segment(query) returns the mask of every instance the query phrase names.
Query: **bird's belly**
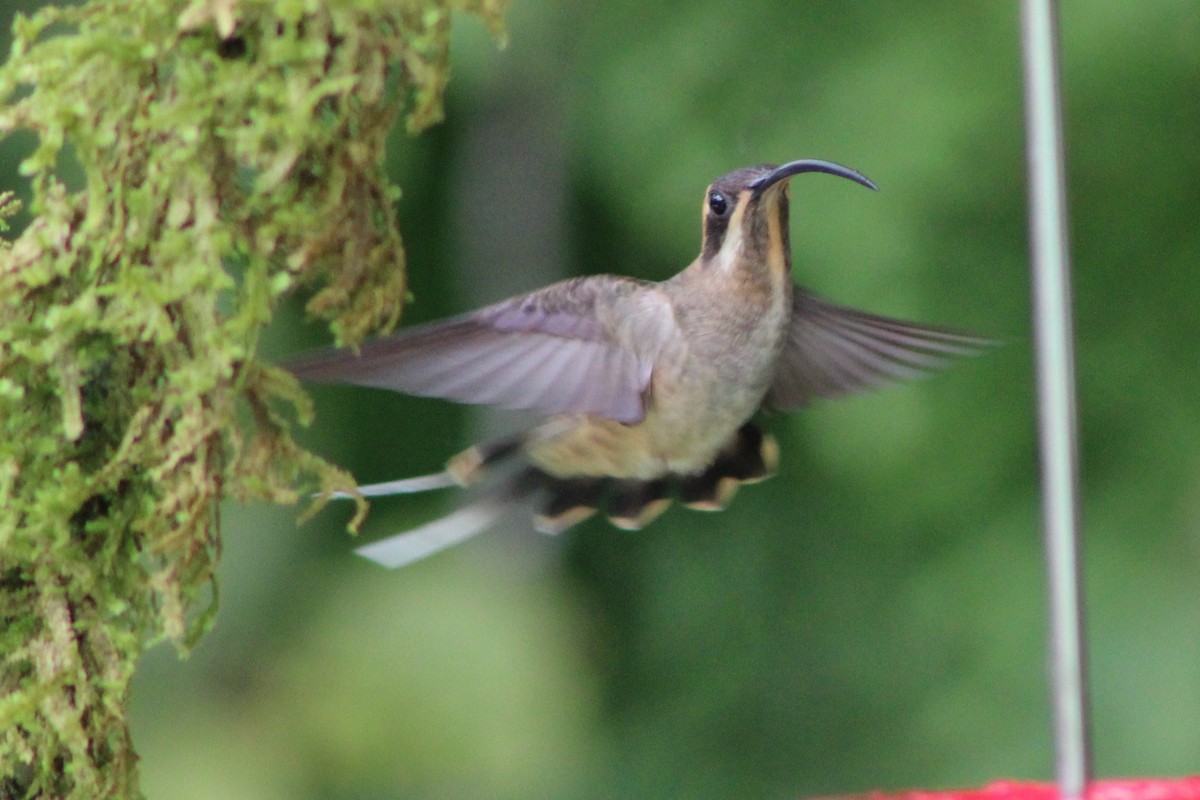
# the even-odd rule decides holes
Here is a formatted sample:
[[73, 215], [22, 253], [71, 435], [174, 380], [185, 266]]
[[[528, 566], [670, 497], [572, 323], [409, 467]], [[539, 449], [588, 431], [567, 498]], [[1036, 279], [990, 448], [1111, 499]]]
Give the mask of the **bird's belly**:
[[765, 387], [742, 386], [718, 392], [689, 392], [685, 386], [674, 392], [661, 393], [643, 421], [630, 425], [592, 416], [559, 417], [541, 426], [525, 446], [527, 454], [533, 464], [555, 477], [599, 476], [645, 480], [650, 480], [672, 474], [687, 475], [699, 473], [712, 463], [718, 452], [755, 412], [765, 391]]
[[605, 477], [651, 480], [668, 475], [692, 475], [704, 471], [745, 422], [757, 411], [769, 386], [782, 344], [781, 335], [786, 323], [778, 318], [790, 308], [790, 297], [785, 295], [762, 313], [749, 333], [732, 341], [724, 331], [699, 333], [688, 347], [659, 358], [650, 387], [647, 415], [641, 422], [629, 425], [590, 415], [555, 418], [539, 428], [526, 445], [526, 453], [535, 466], [556, 477]]

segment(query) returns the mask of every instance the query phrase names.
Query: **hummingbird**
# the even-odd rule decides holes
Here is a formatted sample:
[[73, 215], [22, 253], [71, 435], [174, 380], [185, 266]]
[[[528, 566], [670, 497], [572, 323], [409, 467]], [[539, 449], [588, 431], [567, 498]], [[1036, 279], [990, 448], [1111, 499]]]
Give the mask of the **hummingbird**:
[[779, 445], [753, 421], [759, 411], [790, 411], [819, 398], [834, 398], [938, 370], [954, 357], [978, 353], [991, 341], [955, 330], [896, 320], [830, 303], [793, 284], [789, 235], [789, 179], [802, 173], [827, 173], [875, 190], [877, 185], [856, 170], [827, 161], [805, 159], [738, 169], [712, 181], [702, 197], [702, 252], [687, 268], [662, 283], [609, 274], [574, 278], [455, 317], [407, 329], [363, 345], [359, 354], [329, 348], [287, 365], [300, 379], [355, 384], [456, 401], [536, 411], [545, 419], [522, 433], [475, 445], [452, 457], [441, 473], [358, 487], [364, 497], [473, 485], [492, 474], [491, 485], [475, 501], [431, 523], [360, 548], [356, 552], [389, 568], [408, 564], [483, 531], [514, 503], [535, 503], [534, 526], [544, 533], [559, 533], [601, 510], [618, 529], [638, 530], [661, 514], [675, 498], [693, 509], [723, 510], [740, 486], [770, 478], [778, 465]]

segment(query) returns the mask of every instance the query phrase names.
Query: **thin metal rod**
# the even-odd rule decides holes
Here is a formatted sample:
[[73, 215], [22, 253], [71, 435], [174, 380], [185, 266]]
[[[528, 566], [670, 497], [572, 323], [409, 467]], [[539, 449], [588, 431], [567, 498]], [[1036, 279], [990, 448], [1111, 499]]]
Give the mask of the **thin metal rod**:
[[1027, 154], [1032, 258], [1033, 322], [1036, 350], [1043, 517], [1048, 572], [1050, 661], [1057, 781], [1062, 798], [1079, 798], [1084, 794], [1091, 769], [1078, 536], [1079, 511], [1070, 279], [1066, 225], [1066, 208], [1059, 84], [1057, 15], [1054, 0], [1022, 0], [1022, 38], [1024, 59]]

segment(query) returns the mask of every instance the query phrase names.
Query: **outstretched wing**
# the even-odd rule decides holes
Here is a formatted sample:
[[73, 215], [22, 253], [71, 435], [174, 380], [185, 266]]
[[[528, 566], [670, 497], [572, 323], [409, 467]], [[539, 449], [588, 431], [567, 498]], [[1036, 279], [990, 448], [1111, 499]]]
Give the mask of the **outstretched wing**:
[[764, 408], [787, 410], [807, 404], [815, 397], [829, 398], [866, 391], [888, 382], [916, 377], [946, 367], [954, 357], [975, 354], [996, 342], [960, 332], [896, 320], [828, 303], [798, 288], [793, 298], [793, 316], [774, 380], [763, 402]]
[[655, 285], [629, 279], [599, 276], [569, 280], [460, 316], [406, 330], [362, 346], [359, 356], [344, 350], [325, 350], [287, 365], [301, 379], [358, 384], [470, 403], [534, 410], [549, 414], [591, 413], [627, 423], [639, 422], [645, 415], [645, 394], [651, 375], [656, 337], [666, 336], [673, 320]]

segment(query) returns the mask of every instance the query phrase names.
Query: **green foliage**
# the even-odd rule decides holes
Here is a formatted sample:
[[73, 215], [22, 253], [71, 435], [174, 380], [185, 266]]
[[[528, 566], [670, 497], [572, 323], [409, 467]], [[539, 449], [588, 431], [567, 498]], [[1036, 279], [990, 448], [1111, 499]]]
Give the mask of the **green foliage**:
[[[351, 477], [298, 447], [288, 433], [289, 419], [308, 420], [309, 404], [291, 376], [256, 359], [259, 334], [282, 295], [299, 284], [318, 288], [308, 306], [347, 344], [396, 321], [406, 292], [403, 249], [391, 209], [398, 192], [381, 173], [387, 133], [403, 110], [414, 132], [440, 119], [452, 9], [480, 14], [499, 36], [503, 0], [437, 0], [393, 3], [207, 0], [156, 2], [98, 1], [17, 18], [12, 55], [0, 75], [0, 135], [29, 130], [38, 143], [21, 167], [32, 183], [34, 220], [0, 256], [0, 694], [0, 796], [137, 796], [140, 792], [125, 710], [129, 681], [144, 646], [167, 638], [185, 653], [210, 626], [217, 607], [213, 571], [220, 549], [216, 502], [225, 497], [295, 503], [299, 488], [350, 486]], [[5, 197], [0, 214], [11, 215], [15, 206]]]

